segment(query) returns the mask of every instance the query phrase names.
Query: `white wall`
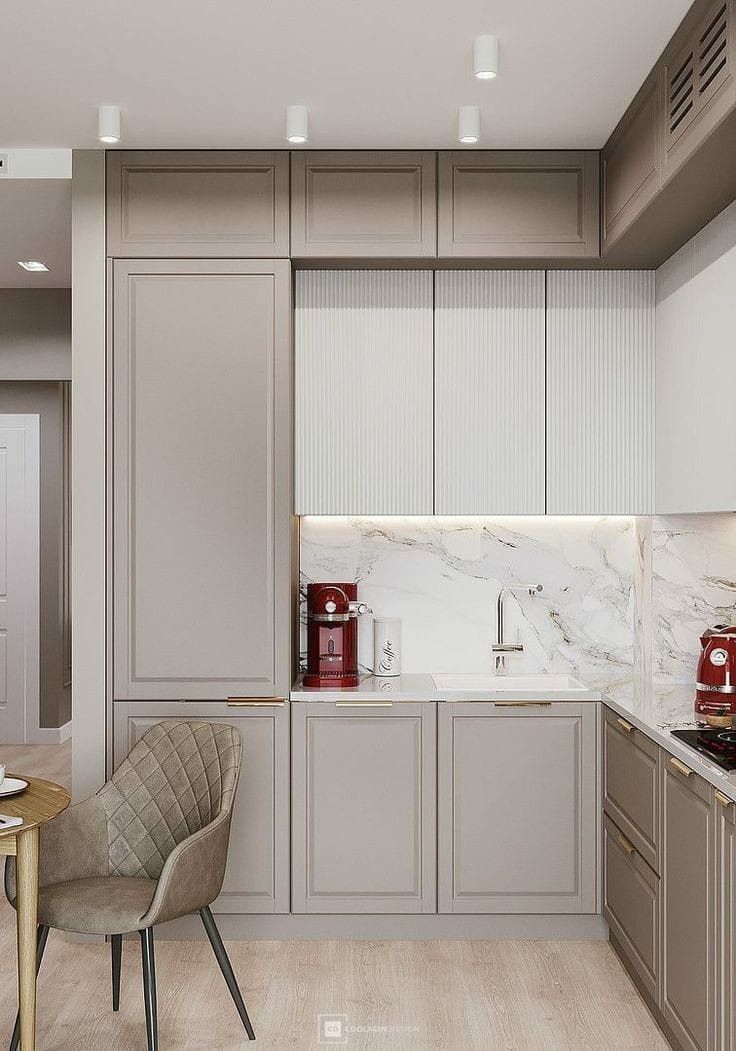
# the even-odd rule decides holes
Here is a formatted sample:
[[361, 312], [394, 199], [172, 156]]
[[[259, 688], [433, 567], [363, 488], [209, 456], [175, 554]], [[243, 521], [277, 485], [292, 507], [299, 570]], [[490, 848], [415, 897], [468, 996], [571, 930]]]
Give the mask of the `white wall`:
[[71, 378], [71, 290], [62, 288], [44, 289], [0, 289], [0, 380], [67, 380]]

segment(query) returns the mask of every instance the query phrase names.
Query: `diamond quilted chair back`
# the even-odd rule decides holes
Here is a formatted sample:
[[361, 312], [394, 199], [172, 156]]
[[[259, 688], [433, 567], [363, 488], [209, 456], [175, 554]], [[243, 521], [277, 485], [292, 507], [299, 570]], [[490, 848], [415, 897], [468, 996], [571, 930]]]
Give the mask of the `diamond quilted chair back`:
[[111, 874], [155, 879], [159, 877], [165, 860], [177, 844], [202, 828], [220, 815], [231, 812], [241, 764], [242, 741], [238, 730], [229, 724], [199, 722], [165, 721], [151, 726], [99, 793], [107, 815]]

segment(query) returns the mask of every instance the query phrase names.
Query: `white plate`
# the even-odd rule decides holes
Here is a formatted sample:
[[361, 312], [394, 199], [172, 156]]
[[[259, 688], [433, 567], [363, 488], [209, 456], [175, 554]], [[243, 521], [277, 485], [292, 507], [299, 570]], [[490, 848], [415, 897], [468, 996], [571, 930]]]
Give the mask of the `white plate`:
[[0, 787], [0, 797], [12, 796], [24, 791], [28, 786], [28, 782], [22, 779], [6, 776]]

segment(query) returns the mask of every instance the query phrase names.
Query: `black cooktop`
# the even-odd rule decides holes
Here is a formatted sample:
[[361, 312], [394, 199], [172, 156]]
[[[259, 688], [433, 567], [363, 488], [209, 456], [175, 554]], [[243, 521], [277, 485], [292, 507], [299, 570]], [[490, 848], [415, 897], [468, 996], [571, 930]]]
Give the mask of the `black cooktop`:
[[726, 730], [714, 728], [699, 728], [697, 729], [677, 729], [671, 731], [672, 735], [683, 741], [690, 747], [702, 754], [722, 768], [730, 772], [736, 772], [736, 729]]

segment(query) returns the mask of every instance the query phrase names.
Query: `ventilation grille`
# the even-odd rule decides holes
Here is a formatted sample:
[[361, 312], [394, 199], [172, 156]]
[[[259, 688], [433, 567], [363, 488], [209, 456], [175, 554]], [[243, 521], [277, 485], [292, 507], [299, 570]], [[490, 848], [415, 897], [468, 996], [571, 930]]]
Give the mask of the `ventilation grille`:
[[669, 131], [670, 135], [674, 135], [679, 127], [692, 113], [695, 101], [694, 90], [694, 78], [695, 72], [694, 53], [691, 49], [670, 78], [668, 86], [668, 101]]
[[708, 22], [697, 43], [697, 70], [698, 92], [700, 98], [715, 91], [727, 74], [728, 54], [728, 46], [727, 3], [718, 4], [718, 10]]
[[729, 14], [730, 0], [716, 0], [691, 36], [686, 47], [670, 63], [667, 70], [667, 105], [668, 139], [672, 142], [680, 136], [702, 109], [719, 90], [729, 76]]

